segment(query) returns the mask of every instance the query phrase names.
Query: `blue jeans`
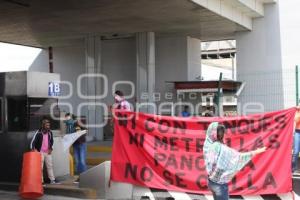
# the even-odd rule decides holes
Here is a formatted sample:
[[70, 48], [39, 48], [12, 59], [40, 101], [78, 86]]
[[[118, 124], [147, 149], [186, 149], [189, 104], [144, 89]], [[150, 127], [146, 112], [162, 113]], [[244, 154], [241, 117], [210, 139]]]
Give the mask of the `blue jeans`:
[[76, 166], [76, 170], [77, 174], [79, 174], [85, 171], [87, 167], [86, 166], [86, 157], [87, 147], [86, 143], [81, 143], [83, 144], [75, 144], [73, 145], [74, 157]]
[[300, 130], [296, 130], [296, 132], [294, 134], [293, 152], [292, 161], [292, 170], [293, 172], [298, 169], [298, 161], [300, 149]]
[[228, 184], [219, 184], [212, 181], [208, 180], [208, 186], [211, 191], [213, 195], [214, 200], [229, 200]]

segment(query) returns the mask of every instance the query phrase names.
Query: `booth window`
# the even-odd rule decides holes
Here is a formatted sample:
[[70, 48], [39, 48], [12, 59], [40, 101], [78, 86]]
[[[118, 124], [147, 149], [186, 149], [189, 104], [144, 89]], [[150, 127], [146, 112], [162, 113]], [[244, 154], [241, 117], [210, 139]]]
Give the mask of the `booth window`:
[[3, 122], [4, 124], [3, 116], [3, 112], [2, 114], [3, 108], [2, 110], [3, 106], [3, 101], [1, 97], [0, 99], [0, 132], [4, 131], [3, 130]]
[[57, 100], [58, 99], [46, 98], [29, 98], [29, 130], [31, 131], [39, 129], [41, 125], [41, 120], [45, 117], [49, 119], [51, 124], [51, 129], [54, 130], [59, 130], [60, 126], [59, 127], [60, 123], [59, 121], [52, 118], [53, 114], [55, 118], [59, 118], [60, 117], [60, 113], [58, 107], [59, 106], [54, 106], [52, 109], [52, 104], [57, 105]]
[[27, 120], [28, 122], [27, 114], [27, 102], [26, 98], [9, 98], [7, 99], [7, 103], [8, 123], [8, 131], [12, 132], [16, 132], [27, 131]]

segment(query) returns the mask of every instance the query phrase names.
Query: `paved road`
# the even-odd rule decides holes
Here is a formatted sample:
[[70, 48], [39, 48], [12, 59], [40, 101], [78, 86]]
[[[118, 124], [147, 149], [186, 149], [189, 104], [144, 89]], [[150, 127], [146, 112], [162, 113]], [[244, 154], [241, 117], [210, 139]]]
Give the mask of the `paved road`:
[[293, 181], [293, 189], [298, 196], [300, 197], [300, 175], [296, 175], [298, 176], [294, 176]]
[[[213, 200], [211, 196], [207, 195], [194, 195], [183, 193], [179, 193], [167, 191], [149, 190], [146, 191], [145, 188], [140, 190], [140, 194], [135, 194], [138, 195], [133, 198], [133, 199], [140, 200], [142, 195], [143, 196], [147, 198], [143, 198], [141, 199], [154, 200], [164, 200], [168, 199], [183, 200], [195, 200], [193, 199], [202, 200]], [[292, 194], [286, 194], [282, 195], [278, 195], [250, 196], [241, 196], [232, 198], [232, 199], [237, 200], [288, 200], [292, 200], [293, 199], [291, 195]], [[0, 191], [0, 200], [21, 200], [21, 198], [19, 197], [17, 192], [14, 192]], [[293, 186], [295, 194], [295, 200], [300, 200], [300, 175], [299, 177], [295, 177], [293, 182], [294, 184]], [[74, 198], [58, 196], [46, 195], [41, 198], [41, 200], [81, 200], [78, 198]]]
[[[186, 193], [181, 193], [170, 191], [165, 190], [151, 189], [141, 187], [137, 187], [135, 188], [133, 200], [140, 200], [143, 196], [142, 200], [167, 200], [165, 199], [174, 200], [213, 200], [213, 197], [210, 195], [201, 195]], [[299, 176], [293, 178], [293, 187], [294, 193], [271, 195], [249, 196], [233, 196], [229, 199], [234, 200], [293, 200], [293, 196], [294, 196], [294, 200], [300, 200], [300, 174]]]
[[[0, 191], [0, 199], [3, 200], [20, 200], [23, 198], [20, 198], [17, 192], [10, 192], [4, 191]], [[82, 199], [74, 198], [64, 197], [58, 196], [47, 195], [43, 196], [40, 200], [80, 200]]]

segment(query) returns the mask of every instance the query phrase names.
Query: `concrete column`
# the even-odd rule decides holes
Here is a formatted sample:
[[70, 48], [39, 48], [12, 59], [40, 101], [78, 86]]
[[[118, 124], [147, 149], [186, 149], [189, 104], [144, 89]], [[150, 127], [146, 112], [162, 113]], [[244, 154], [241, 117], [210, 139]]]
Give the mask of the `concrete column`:
[[[156, 38], [156, 80], [156, 91], [161, 95], [158, 101], [158, 105], [162, 103], [169, 103], [171, 104], [177, 102], [177, 95], [174, 91], [174, 84], [169, 82], [174, 81], [188, 81], [199, 80], [201, 77], [201, 41], [195, 38], [183, 36], [161, 36]], [[171, 106], [164, 106], [163, 108], [165, 111], [161, 114], [172, 114]], [[199, 102], [198, 98], [195, 102]]]
[[[136, 93], [136, 97], [137, 103], [153, 103], [153, 95], [155, 88], [155, 34], [152, 32], [146, 32], [144, 33], [136, 33], [136, 45], [137, 67], [137, 78]], [[147, 112], [151, 113], [155, 111], [152, 106], [144, 106], [146, 107], [141, 107], [140, 112]]]
[[236, 65], [236, 55], [235, 55], [231, 58], [232, 60], [232, 79], [234, 80], [238, 79], [236, 77], [237, 66]]
[[187, 63], [187, 38], [184, 36], [161, 36], [156, 38], [156, 91], [160, 94], [159, 98], [157, 102], [158, 105], [162, 105], [162, 103], [168, 104], [169, 102], [170, 106], [165, 105], [162, 109], [166, 110], [158, 114], [165, 114], [170, 115], [174, 114], [173, 109], [172, 103], [175, 103], [177, 99], [177, 93], [174, 92], [174, 83], [166, 83], [172, 81], [186, 81], [188, 76]]
[[195, 38], [187, 37], [187, 67], [188, 75], [187, 79], [188, 81], [201, 80], [201, 42], [200, 40]]
[[100, 99], [97, 99], [96, 96], [102, 93], [103, 90], [100, 79], [95, 77], [97, 74], [101, 73], [101, 38], [98, 36], [87, 36], [85, 39], [85, 43], [86, 65], [86, 74], [92, 75], [86, 79], [86, 95], [95, 97], [87, 100], [89, 104], [87, 108], [87, 123], [90, 125], [89, 130], [89, 136], [93, 139], [99, 140], [103, 140], [103, 128], [94, 126], [101, 124], [103, 120], [103, 110], [95, 105], [100, 102]]
[[259, 109], [263, 106], [263, 111], [271, 111], [284, 108], [284, 101], [283, 92], [284, 88], [282, 76], [283, 72], [282, 63], [282, 58], [280, 28], [278, 3], [275, 4], [265, 5], [265, 16], [262, 18], [253, 19], [253, 30], [250, 32], [240, 32], [236, 34], [237, 50], [237, 80], [240, 81], [246, 82], [245, 88], [238, 99], [241, 106], [243, 113], [248, 105], [254, 109]]

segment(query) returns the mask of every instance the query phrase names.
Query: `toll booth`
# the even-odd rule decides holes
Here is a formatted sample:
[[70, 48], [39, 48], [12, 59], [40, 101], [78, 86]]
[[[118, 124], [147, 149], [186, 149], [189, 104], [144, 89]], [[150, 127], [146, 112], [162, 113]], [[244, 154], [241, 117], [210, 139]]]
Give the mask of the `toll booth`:
[[[21, 173], [22, 161], [22, 154], [30, 149], [30, 142], [35, 132], [40, 126], [40, 120], [46, 115], [50, 120], [54, 136], [54, 149], [53, 154], [54, 170], [55, 176], [67, 175], [69, 172], [68, 154], [62, 152], [61, 141], [60, 121], [58, 119], [60, 115], [59, 109], [57, 105], [59, 92], [59, 86], [60, 76], [59, 74], [35, 72], [8, 72], [4, 73], [0, 73], [0, 158], [1, 162], [0, 167], [0, 182], [19, 182]], [[50, 116], [51, 112], [57, 119], [54, 119]]]
[[[208, 116], [216, 116], [216, 108], [214, 105], [218, 92], [219, 81], [173, 81], [175, 92], [180, 106], [181, 101], [182, 102], [186, 103], [194, 108], [192, 115], [202, 116], [206, 116], [205, 114], [209, 114]], [[237, 81], [229, 80], [223, 80], [220, 84], [220, 91], [221, 93], [218, 108], [221, 116], [238, 116], [238, 110], [237, 99], [244, 87], [245, 83]], [[171, 109], [175, 112], [174, 115], [180, 115], [183, 109], [184, 105]]]

